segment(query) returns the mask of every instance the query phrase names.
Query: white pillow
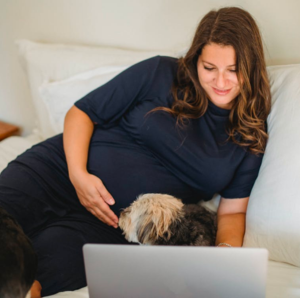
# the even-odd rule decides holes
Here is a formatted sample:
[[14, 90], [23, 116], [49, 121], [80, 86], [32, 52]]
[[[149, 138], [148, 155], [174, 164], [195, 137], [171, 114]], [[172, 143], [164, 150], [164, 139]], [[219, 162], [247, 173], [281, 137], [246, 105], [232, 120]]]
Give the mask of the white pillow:
[[104, 66], [129, 66], [143, 60], [157, 55], [176, 56], [179, 52], [175, 50], [165, 51], [156, 50], [142, 51], [109, 47], [84, 46], [64, 44], [56, 44], [40, 43], [22, 39], [14, 41], [16, 42], [21, 63], [27, 73], [27, 77], [30, 87], [32, 98], [35, 108], [38, 120], [38, 125], [41, 137], [44, 139], [54, 135], [56, 133], [51, 126], [47, 109], [44, 104], [39, 95], [38, 88], [45, 81], [51, 82], [63, 80], [80, 73]]
[[271, 82], [272, 102], [272, 107], [271, 112], [268, 118], [268, 125], [269, 139], [259, 174], [251, 193], [246, 220], [246, 232], [244, 242], [244, 247], [260, 247], [269, 249], [269, 258], [272, 260], [289, 263], [300, 267], [300, 65], [289, 65], [285, 66], [278, 66], [268, 67], [269, 77]]
[[52, 127], [56, 134], [63, 133], [64, 119], [67, 112], [75, 102], [96, 88], [104, 84], [129, 67], [130, 66], [106, 66], [70, 77], [69, 79], [50, 83], [46, 81], [39, 87], [39, 93], [48, 110]]

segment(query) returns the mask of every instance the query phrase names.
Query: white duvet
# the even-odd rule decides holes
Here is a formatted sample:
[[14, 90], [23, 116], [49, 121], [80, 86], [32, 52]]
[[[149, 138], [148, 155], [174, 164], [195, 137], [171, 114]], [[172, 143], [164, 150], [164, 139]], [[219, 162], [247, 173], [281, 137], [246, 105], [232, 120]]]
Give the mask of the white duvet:
[[[268, 266], [268, 273], [266, 291], [266, 297], [271, 298], [300, 298], [300, 268], [284, 263], [272, 261], [269, 261]], [[11, 137], [6, 139], [0, 143], [0, 172], [7, 166], [8, 162], [16, 158], [16, 157], [34, 144], [39, 142], [40, 140], [36, 135], [32, 135], [27, 137]], [[87, 286], [83, 288], [75, 291], [62, 292], [48, 297], [50, 298], [88, 298], [88, 291]]]
[[[284, 263], [272, 261], [269, 261], [268, 266], [268, 273], [266, 291], [266, 298], [300, 298], [300, 268]], [[83, 288], [75, 291], [62, 292], [48, 297], [49, 298], [88, 298], [88, 287]]]

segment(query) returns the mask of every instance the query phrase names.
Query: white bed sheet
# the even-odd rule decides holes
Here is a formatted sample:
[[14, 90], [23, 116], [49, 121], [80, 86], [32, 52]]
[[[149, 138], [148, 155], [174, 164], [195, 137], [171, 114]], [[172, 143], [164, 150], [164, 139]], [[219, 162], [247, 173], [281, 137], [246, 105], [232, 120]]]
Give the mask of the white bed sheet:
[[0, 142], [0, 173], [7, 166], [8, 162], [16, 158], [19, 154], [23, 153], [26, 149], [30, 148], [32, 145], [37, 143], [41, 141], [41, 138], [36, 134], [34, 133], [26, 137], [25, 137], [14, 136], [7, 138]]
[[[300, 268], [289, 264], [273, 261], [269, 261], [268, 268], [268, 272], [266, 292], [266, 296], [269, 298], [300, 298]], [[27, 137], [20, 137], [14, 136], [6, 139], [0, 143], [0, 172], [7, 166], [8, 162], [16, 158], [20, 154], [33, 145], [41, 141], [41, 139], [37, 134], [33, 134]], [[88, 291], [87, 286], [78, 290], [58, 293], [48, 297], [51, 298], [88, 298]]]

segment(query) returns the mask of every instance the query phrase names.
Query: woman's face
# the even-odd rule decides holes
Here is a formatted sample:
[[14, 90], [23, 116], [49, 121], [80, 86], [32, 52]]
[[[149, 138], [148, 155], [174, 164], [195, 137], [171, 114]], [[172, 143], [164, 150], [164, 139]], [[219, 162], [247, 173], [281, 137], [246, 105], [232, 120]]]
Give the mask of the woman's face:
[[236, 70], [236, 57], [234, 48], [231, 46], [223, 46], [213, 43], [212, 44], [208, 44], [203, 47], [202, 52], [197, 61], [197, 68], [199, 81], [211, 102], [213, 102], [218, 107], [226, 109], [231, 109], [233, 100], [240, 94], [240, 88], [237, 77]]

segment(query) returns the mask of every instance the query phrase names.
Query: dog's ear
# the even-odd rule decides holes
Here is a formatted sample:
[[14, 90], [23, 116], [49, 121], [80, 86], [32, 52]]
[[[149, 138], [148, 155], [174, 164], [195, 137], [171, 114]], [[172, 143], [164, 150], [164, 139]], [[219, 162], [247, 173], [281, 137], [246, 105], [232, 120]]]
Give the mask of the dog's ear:
[[140, 217], [139, 223], [137, 227], [137, 236], [140, 243], [147, 244], [156, 244], [156, 241], [160, 238], [169, 239], [172, 233], [170, 229], [171, 224], [173, 223], [175, 219], [179, 220], [180, 216], [179, 212], [174, 210], [167, 207], [164, 208], [160, 207], [161, 208], [150, 209], [147, 213]]
[[170, 237], [171, 233], [169, 230], [170, 225], [176, 220], [180, 219], [183, 212], [182, 208], [183, 204], [181, 200], [174, 197], [170, 195], [164, 194], [145, 194], [140, 196], [139, 196], [137, 200], [132, 203], [132, 213], [135, 217], [132, 221], [135, 225], [135, 231], [137, 239], [140, 243], [149, 244], [155, 244], [158, 239], [161, 238], [165, 239]]
[[146, 224], [145, 224], [142, 226], [138, 226], [137, 233], [137, 237], [139, 242], [143, 244], [154, 244], [156, 239], [156, 232], [154, 224], [151, 220]]

